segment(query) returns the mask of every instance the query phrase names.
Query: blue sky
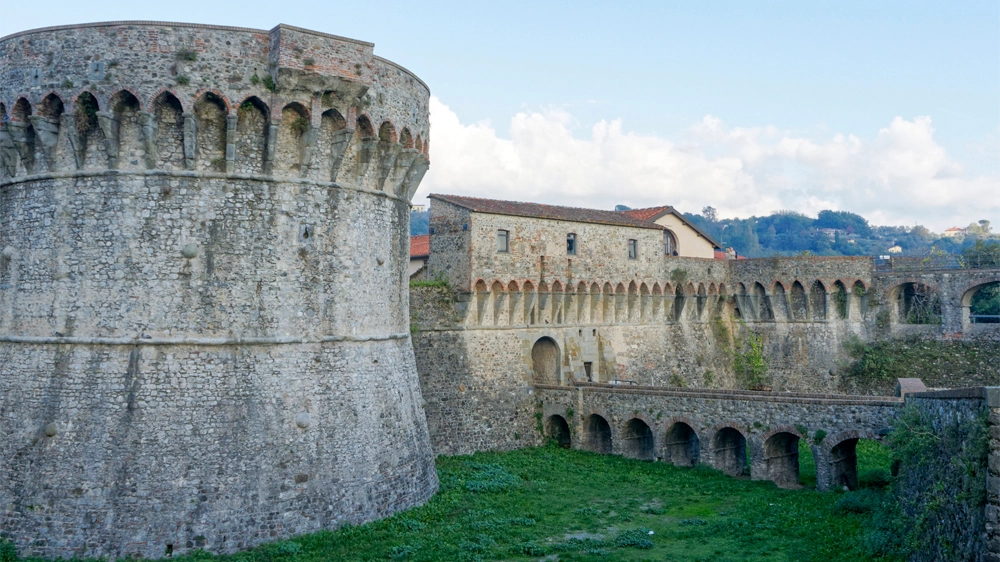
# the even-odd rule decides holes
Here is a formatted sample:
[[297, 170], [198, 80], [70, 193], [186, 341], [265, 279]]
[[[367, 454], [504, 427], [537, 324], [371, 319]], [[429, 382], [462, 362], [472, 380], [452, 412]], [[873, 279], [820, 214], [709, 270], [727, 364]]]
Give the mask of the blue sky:
[[212, 2], [124, 3], [54, 2], [45, 6], [3, 1], [0, 34], [49, 25], [124, 19], [187, 21], [264, 28], [285, 23], [375, 42], [376, 53], [408, 67], [428, 83], [435, 98], [432, 120], [432, 168], [418, 197], [432, 190], [496, 196], [500, 189], [516, 198], [594, 206], [672, 203], [691, 212], [711, 203], [729, 217], [789, 208], [809, 213], [830, 207], [859, 212], [879, 223], [924, 224], [936, 230], [985, 218], [1000, 224], [1000, 2], [647, 2], [642, 3], [530, 2], [312, 3]]

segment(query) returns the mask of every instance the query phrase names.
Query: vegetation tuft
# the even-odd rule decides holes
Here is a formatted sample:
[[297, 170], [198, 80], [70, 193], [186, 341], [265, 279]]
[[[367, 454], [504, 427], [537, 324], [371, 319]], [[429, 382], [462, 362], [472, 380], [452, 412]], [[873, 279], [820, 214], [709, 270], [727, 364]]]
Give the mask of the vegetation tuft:
[[745, 389], [764, 389], [770, 387], [770, 378], [768, 374], [768, 363], [764, 351], [763, 337], [761, 333], [747, 327], [741, 318], [740, 323], [740, 329], [733, 352], [733, 363], [734, 371], [737, 381]]

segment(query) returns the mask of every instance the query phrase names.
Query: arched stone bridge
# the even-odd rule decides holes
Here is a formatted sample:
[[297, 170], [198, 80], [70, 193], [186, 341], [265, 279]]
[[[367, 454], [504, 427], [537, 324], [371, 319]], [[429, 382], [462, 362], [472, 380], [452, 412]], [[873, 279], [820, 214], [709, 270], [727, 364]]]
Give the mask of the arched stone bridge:
[[747, 476], [756, 480], [771, 480], [782, 487], [796, 487], [799, 483], [798, 445], [801, 438], [807, 440], [814, 456], [819, 490], [845, 486], [855, 488], [858, 482], [855, 448], [859, 439], [882, 439], [904, 400], [898, 398], [816, 394], [664, 388], [585, 383], [572, 386], [535, 385], [544, 433], [569, 447], [648, 460], [659, 460], [685, 466], [704, 463], [735, 476]]

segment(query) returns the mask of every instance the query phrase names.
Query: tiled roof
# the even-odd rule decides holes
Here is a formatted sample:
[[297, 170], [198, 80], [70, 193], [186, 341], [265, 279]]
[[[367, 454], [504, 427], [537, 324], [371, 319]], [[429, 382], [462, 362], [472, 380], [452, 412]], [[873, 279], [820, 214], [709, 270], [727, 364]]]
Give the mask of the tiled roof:
[[640, 209], [633, 209], [622, 211], [624, 213], [639, 219], [649, 221], [655, 221], [666, 214], [672, 214], [689, 227], [716, 247], [721, 247], [720, 243], [714, 239], [679, 212], [670, 205], [657, 207]]
[[659, 206], [661, 207], [656, 207], [640, 209], [631, 209], [623, 211], [622, 212], [640, 220], [653, 221], [660, 216], [671, 211], [671, 206]]
[[452, 195], [431, 194], [428, 198], [437, 199], [476, 212], [491, 214], [591, 223], [661, 230], [661, 226], [626, 214], [621, 212], [549, 205], [534, 203], [516, 202], [468, 197]]
[[419, 258], [425, 258], [429, 256], [429, 235], [410, 236], [410, 259]]

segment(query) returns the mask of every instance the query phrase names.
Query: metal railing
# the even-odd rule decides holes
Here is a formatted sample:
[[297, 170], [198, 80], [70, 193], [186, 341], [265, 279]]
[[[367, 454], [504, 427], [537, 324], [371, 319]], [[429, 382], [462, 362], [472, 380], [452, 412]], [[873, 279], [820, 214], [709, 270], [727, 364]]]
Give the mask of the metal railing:
[[1000, 324], [1000, 315], [992, 315], [970, 314], [969, 318], [971, 323], [976, 324]]

